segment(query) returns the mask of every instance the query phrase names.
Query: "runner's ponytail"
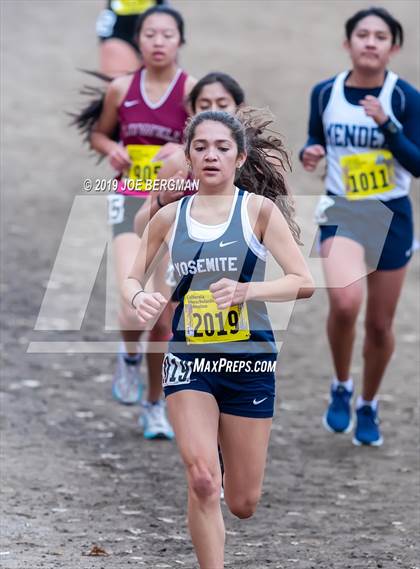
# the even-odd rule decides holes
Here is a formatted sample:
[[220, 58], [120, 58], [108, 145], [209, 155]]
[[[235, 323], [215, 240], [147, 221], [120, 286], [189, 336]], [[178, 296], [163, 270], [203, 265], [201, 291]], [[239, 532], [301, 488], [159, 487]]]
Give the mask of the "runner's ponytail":
[[236, 179], [236, 183], [247, 191], [265, 196], [278, 205], [286, 220], [296, 242], [300, 244], [300, 229], [295, 220], [295, 210], [293, 202], [285, 181], [285, 171], [291, 171], [290, 160], [280, 135], [269, 127], [274, 123], [274, 117], [268, 109], [258, 109], [246, 107], [238, 111], [237, 116], [244, 126], [247, 140], [247, 158]]
[[[67, 114], [73, 118], [69, 126], [76, 126], [76, 127], [82, 135], [85, 142], [89, 143], [93, 128], [102, 113], [106, 90], [106, 86], [102, 87], [95, 87], [86, 85], [80, 90], [80, 94], [90, 97], [90, 101], [82, 110], [77, 113], [72, 112]], [[84, 70], [82, 71], [101, 80], [107, 84], [111, 82], [114, 79], [99, 72]], [[118, 141], [118, 137], [119, 131], [117, 126], [110, 138], [113, 140]]]

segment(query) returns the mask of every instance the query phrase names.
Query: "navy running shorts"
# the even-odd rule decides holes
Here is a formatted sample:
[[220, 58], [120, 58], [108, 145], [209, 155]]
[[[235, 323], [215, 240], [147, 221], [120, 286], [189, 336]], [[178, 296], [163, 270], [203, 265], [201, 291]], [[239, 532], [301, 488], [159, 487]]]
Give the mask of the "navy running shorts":
[[271, 357], [262, 356], [259, 360], [255, 358], [249, 359], [245, 356], [238, 356], [225, 358], [223, 353], [212, 358], [207, 354], [202, 356], [198, 355], [191, 360], [184, 360], [169, 352], [165, 357], [163, 364], [163, 386], [165, 397], [183, 390], [194, 390], [209, 393], [214, 396], [218, 404], [220, 412], [232, 415], [253, 418], [272, 418], [274, 414], [275, 390], [275, 372], [276, 360]]
[[114, 238], [123, 233], [134, 233], [134, 220], [136, 215], [139, 210], [149, 198], [141, 198], [134, 196], [119, 194], [116, 193], [108, 196], [108, 223], [112, 228]]
[[330, 194], [321, 198], [316, 214], [316, 220], [320, 228], [320, 243], [331, 237], [338, 236], [346, 237], [360, 243], [365, 251], [365, 260], [368, 267], [377, 270], [394, 270], [404, 267], [411, 259], [414, 233], [412, 209], [410, 199], [406, 196], [387, 201], [373, 200], [349, 200], [344, 197]]

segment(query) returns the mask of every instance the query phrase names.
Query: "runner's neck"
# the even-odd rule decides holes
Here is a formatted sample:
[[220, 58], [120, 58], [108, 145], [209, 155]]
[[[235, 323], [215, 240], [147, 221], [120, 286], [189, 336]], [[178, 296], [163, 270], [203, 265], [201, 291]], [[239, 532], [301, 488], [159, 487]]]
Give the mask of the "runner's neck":
[[385, 79], [385, 70], [380, 70], [376, 72], [372, 73], [367, 73], [360, 69], [353, 69], [350, 73], [345, 82], [345, 85], [349, 87], [364, 88], [368, 89], [371, 88], [382, 87]]
[[172, 81], [177, 73], [178, 67], [175, 62], [167, 67], [160, 68], [152, 67], [145, 67], [146, 74], [145, 78], [146, 88], [151, 84], [157, 84], [169, 86]]
[[[222, 223], [227, 219], [231, 210], [236, 191], [236, 186], [230, 186], [223, 192], [213, 191], [213, 187], [209, 192], [203, 194], [201, 184], [199, 191], [194, 197], [192, 209], [197, 217], [194, 218], [201, 223], [208, 223], [208, 213], [211, 212], [212, 221], [215, 223]], [[205, 220], [204, 222], [200, 214], [204, 214]]]
[[211, 186], [207, 187], [200, 179], [199, 190], [196, 195], [200, 203], [211, 203], [216, 197], [227, 197], [235, 195], [236, 188], [234, 184], [223, 184], [223, 186]]

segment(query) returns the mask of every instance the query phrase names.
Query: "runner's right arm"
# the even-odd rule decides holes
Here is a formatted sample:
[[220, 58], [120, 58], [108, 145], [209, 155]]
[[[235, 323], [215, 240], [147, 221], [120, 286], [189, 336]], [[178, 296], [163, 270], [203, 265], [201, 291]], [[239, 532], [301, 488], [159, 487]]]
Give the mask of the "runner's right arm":
[[328, 101], [334, 79], [330, 79], [316, 85], [312, 90], [310, 102], [310, 113], [308, 131], [308, 138], [304, 148], [299, 152], [299, 157], [303, 164], [304, 168], [308, 171], [314, 171], [318, 163], [325, 155], [325, 150], [326, 144], [322, 118], [322, 114]]
[[131, 305], [136, 311], [141, 324], [145, 324], [150, 320], [154, 319], [162, 310], [168, 301], [159, 292], [142, 292], [154, 269], [160, 262], [167, 249], [167, 243], [174, 223], [178, 205], [175, 202], [159, 210], [149, 223], [146, 228], [140, 243], [139, 250], [133, 267], [123, 285], [123, 296], [127, 303]]
[[113, 80], [109, 86], [106, 93], [102, 112], [94, 128], [90, 138], [91, 147], [98, 152], [109, 157], [109, 160], [112, 167], [121, 172], [129, 166], [131, 162], [127, 152], [123, 146], [112, 140], [111, 135], [118, 124], [118, 108], [122, 99], [122, 90], [127, 82], [126, 76]]

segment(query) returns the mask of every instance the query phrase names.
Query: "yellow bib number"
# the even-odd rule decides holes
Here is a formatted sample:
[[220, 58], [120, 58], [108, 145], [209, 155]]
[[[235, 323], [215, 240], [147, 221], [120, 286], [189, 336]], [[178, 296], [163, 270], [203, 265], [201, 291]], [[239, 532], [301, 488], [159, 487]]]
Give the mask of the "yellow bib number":
[[395, 186], [394, 158], [391, 152], [387, 150], [378, 150], [366, 153], [343, 156], [340, 160], [342, 170], [343, 182], [347, 198], [351, 200], [363, 199], [367, 196], [379, 194], [392, 190]]
[[130, 157], [132, 163], [128, 173], [128, 178], [136, 182], [135, 187], [137, 191], [150, 191], [151, 187], [147, 187], [147, 180], [155, 180], [162, 165], [162, 161], [152, 161], [154, 157], [160, 149], [160, 145], [127, 145], [126, 149]]
[[217, 305], [210, 290], [201, 290], [199, 291], [189, 291], [184, 298], [184, 312], [185, 332], [187, 344], [204, 344], [222, 342], [229, 342], [245, 340], [249, 339], [250, 335], [248, 316], [246, 304], [235, 305], [223, 310], [218, 309]]
[[155, 5], [155, 2], [151, 0], [112, 0], [111, 5], [112, 10], [118, 15], [132, 15], [139, 14], [143, 12], [154, 5]]

